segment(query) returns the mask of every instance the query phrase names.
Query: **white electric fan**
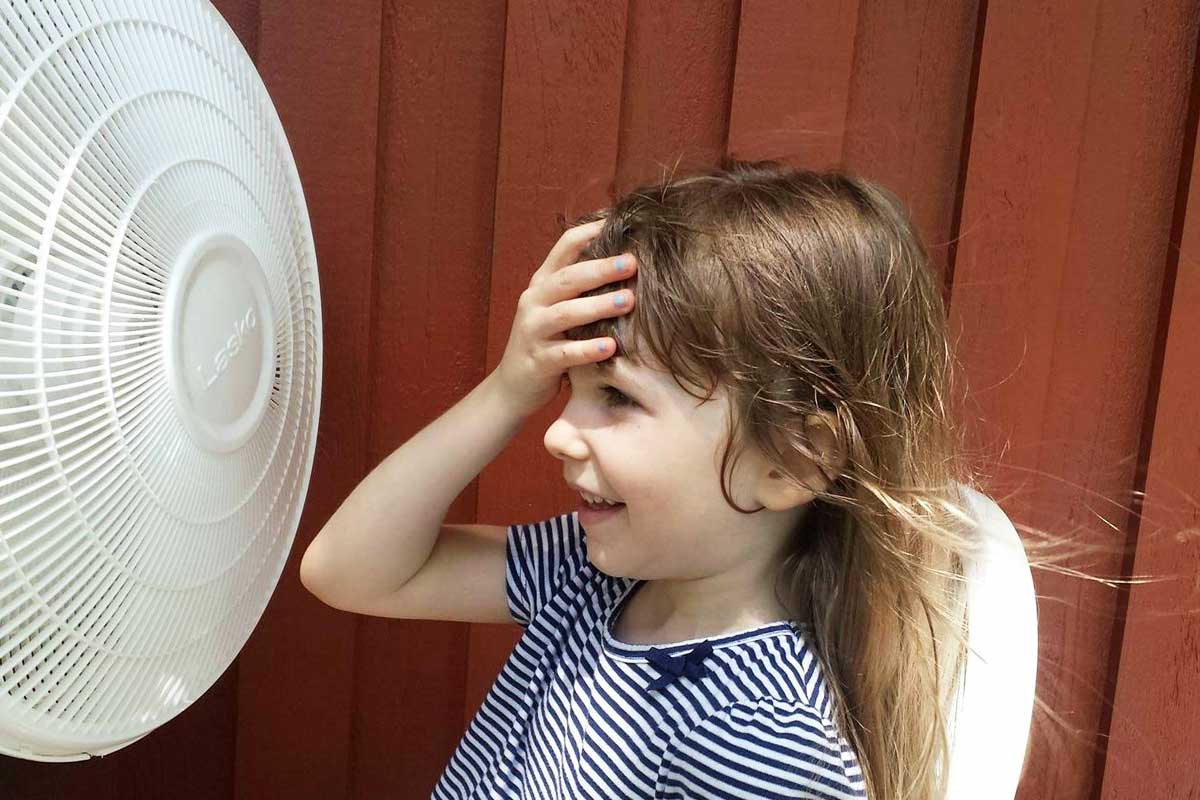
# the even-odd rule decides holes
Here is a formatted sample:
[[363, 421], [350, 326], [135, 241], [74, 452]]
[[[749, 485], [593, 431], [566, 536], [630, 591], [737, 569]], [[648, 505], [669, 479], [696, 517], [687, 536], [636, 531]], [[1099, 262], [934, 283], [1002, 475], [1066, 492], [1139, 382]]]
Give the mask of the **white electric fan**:
[[0, 0], [0, 754], [41, 761], [76, 761], [128, 746], [182, 712], [223, 674], [255, 628], [280, 577], [295, 535], [313, 464], [321, 388], [321, 316], [314, 246], [301, 184], [280, 120], [253, 63], [218, 11], [206, 0]]

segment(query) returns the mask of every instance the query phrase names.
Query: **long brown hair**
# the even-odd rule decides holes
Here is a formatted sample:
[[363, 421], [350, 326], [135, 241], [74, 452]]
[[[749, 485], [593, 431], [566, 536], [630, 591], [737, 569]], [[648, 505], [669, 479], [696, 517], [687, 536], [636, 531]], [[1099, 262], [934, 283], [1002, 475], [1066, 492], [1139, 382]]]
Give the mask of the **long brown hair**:
[[[808, 626], [829, 687], [836, 721], [856, 751], [871, 798], [943, 798], [949, 745], [945, 715], [949, 697], [958, 685], [967, 653], [963, 559], [977, 549], [961, 487], [977, 483], [951, 401], [958, 388], [941, 289], [902, 203], [888, 190], [858, 176], [787, 168], [779, 163], [726, 160], [717, 168], [634, 189], [608, 207], [569, 224], [607, 218], [602, 231], [583, 255], [586, 260], [631, 251], [639, 260], [634, 311], [567, 332], [571, 339], [613, 336], [618, 356], [661, 364], [687, 392], [728, 389], [732, 413], [722, 465], [722, 492], [736, 510], [725, 481], [726, 468], [748, 444], [757, 447], [790, 479], [803, 484], [797, 458], [820, 460], [802, 422], [814, 413], [829, 421], [845, 459], [823, 491], [819, 486], [781, 567], [777, 592], [796, 619]], [[609, 292], [624, 280], [586, 293]]]

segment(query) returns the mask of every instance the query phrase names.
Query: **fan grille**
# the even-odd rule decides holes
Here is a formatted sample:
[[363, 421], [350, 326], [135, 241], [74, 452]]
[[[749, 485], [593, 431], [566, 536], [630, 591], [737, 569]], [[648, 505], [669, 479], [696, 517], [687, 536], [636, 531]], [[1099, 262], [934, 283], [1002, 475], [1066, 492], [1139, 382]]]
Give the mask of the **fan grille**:
[[[261, 616], [287, 560], [311, 473], [319, 409], [321, 321], [314, 247], [301, 186], [282, 126], [254, 66], [224, 20], [206, 0], [0, 2], [0, 518], [0, 753], [63, 761], [121, 748], [174, 717], [207, 690], [232, 662]], [[188, 272], [185, 253], [207, 253], [208, 281]], [[219, 422], [239, 419], [237, 437]]]

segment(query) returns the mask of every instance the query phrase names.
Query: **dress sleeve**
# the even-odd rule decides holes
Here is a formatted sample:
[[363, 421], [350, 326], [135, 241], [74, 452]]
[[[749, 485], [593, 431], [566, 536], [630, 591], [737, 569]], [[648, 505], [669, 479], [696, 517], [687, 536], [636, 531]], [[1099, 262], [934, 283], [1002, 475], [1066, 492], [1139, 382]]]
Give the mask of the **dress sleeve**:
[[513, 619], [522, 627], [526, 627], [547, 601], [559, 591], [569, 576], [577, 572], [586, 562], [585, 547], [576, 512], [570, 512], [539, 522], [509, 526], [507, 532], [506, 557], [506, 589], [509, 607]]
[[866, 798], [861, 772], [852, 750], [831, 723], [805, 702], [767, 700], [734, 703], [705, 718], [663, 756], [657, 797], [666, 800], [769, 800], [801, 798], [808, 800]]

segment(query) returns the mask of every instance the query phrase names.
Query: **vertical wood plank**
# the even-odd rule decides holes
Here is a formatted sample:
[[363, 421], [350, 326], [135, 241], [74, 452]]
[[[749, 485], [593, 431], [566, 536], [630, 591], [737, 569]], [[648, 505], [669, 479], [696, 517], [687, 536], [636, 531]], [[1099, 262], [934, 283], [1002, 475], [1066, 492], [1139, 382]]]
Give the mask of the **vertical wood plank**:
[[[998, 425], [998, 431], [972, 426], [973, 444], [995, 454], [999, 474], [989, 490], [1015, 522], [1070, 535], [1080, 542], [1115, 547], [1125, 546], [1126, 507], [1134, 491], [1154, 350], [1194, 43], [1196, 17], [1181, 3], [1156, 5], [1153, 15], [1138, 2], [1102, 2], [1080, 9], [1021, 2], [988, 5], [950, 316], [978, 418]], [[1038, 696], [1074, 730], [1065, 734], [1045, 716], [1037, 713], [1021, 798], [1090, 797], [1096, 790], [1095, 775], [1106, 695], [1116, 593], [1094, 583], [1039, 570], [1033, 575], [1040, 600]], [[1123, 558], [1111, 553], [1073, 560], [1069, 565], [1099, 575], [1119, 574]]]
[[1152, 438], [1143, 505], [1131, 575], [1154, 576], [1156, 582], [1131, 587], [1124, 626], [1100, 798], [1114, 800], [1131, 797], [1176, 798], [1200, 797], [1200, 772], [1194, 756], [1200, 749], [1196, 720], [1200, 718], [1200, 494], [1200, 451], [1195, 423], [1200, 396], [1196, 367], [1200, 360], [1200, 173], [1197, 169], [1197, 76], [1193, 67], [1192, 108], [1188, 123], [1189, 145], [1178, 196], [1179, 223], [1172, 226], [1170, 271], [1163, 304], [1169, 312], [1158, 332], [1165, 341], [1156, 405], [1153, 409]]
[[307, 592], [299, 582], [299, 563], [310, 541], [366, 472], [366, 409], [369, 375], [381, 0], [353, 0], [334, 4], [311, 0], [262, 0], [258, 45], [258, 67], [280, 116], [296, 160], [312, 223], [321, 282], [324, 347], [324, 382], [317, 451], [306, 505], [291, 555], [270, 604], [238, 660], [237, 798], [347, 798], [351, 751], [351, 723], [356, 617], [327, 607]]
[[[371, 340], [374, 348], [370, 373], [368, 460], [371, 469], [465, 395], [484, 377], [504, 43], [504, 4], [485, 0], [451, 4], [422, 0], [409, 0], [386, 4], [381, 69], [379, 195]], [[461, 738], [469, 627], [463, 624], [361, 617], [358, 646], [351, 797], [428, 797]], [[448, 510], [449, 522], [475, 521], [477, 486], [473, 481]]]
[[620, 115], [620, 133], [615, 194], [623, 193], [641, 184], [659, 181], [675, 172], [715, 165], [725, 153], [734, 65], [736, 59], [739, 6], [738, 0], [705, 0], [689, 3], [685, 13], [676, 5], [634, 0], [629, 6]]
[[[956, 238], [961, 189], [966, 159], [964, 145], [975, 88], [974, 73], [980, 18], [979, 3], [956, 0], [930, 0], [916, 4], [861, 3], [850, 75], [841, 166], [891, 188], [906, 203], [928, 249], [932, 266], [948, 279], [954, 254], [950, 243]], [[811, 81], [811, 75], [792, 75], [797, 85]]]
[[801, 167], [822, 168], [838, 166], [842, 157], [855, 35], [858, 23], [859, 3], [854, 0], [823, 1], [819, 0], [746, 0], [742, 5], [728, 149], [736, 158], [776, 158]]
[[934, 267], [946, 272], [954, 232], [964, 159], [963, 141], [974, 88], [972, 81], [980, 10], [977, 2], [930, 1], [900, 5], [848, 2], [811, 7], [769, 2], [743, 2], [729, 138], [731, 152], [740, 158], [778, 158], [801, 168], [842, 168], [885, 184], [904, 200], [930, 249]]

